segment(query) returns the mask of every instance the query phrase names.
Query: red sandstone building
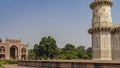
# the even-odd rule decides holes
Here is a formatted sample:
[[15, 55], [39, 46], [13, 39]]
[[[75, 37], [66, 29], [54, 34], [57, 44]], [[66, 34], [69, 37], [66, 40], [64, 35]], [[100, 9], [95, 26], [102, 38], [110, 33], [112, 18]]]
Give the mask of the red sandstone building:
[[15, 59], [19, 60], [24, 59], [28, 59], [28, 44], [22, 44], [21, 40], [11, 39], [6, 39], [5, 43], [1, 41], [3, 40], [0, 38], [0, 59]]

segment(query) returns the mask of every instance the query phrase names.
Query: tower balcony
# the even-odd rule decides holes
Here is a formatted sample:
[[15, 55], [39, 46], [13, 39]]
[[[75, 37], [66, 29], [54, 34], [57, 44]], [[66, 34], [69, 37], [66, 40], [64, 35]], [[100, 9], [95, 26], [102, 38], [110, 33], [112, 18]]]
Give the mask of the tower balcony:
[[106, 27], [108, 28], [104, 27], [100, 28], [101, 27], [95, 27], [97, 28], [92, 28], [88, 30], [88, 33], [93, 34], [93, 33], [102, 32], [112, 32], [114, 28], [110, 27]]
[[94, 0], [94, 2], [103, 1], [112, 1], [113, 3], [113, 0]]
[[109, 5], [111, 8], [113, 5], [113, 1], [111, 0], [94, 0], [94, 2], [90, 4], [90, 8], [93, 9], [98, 6], [101, 5]]

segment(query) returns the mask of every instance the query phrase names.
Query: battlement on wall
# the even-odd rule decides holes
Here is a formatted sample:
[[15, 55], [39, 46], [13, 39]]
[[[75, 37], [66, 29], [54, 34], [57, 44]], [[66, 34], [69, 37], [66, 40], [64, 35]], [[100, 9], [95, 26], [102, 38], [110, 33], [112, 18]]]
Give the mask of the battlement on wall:
[[21, 40], [13, 39], [6, 39], [6, 41], [10, 41], [11, 42], [12, 41], [17, 42], [21, 42]]
[[21, 40], [13, 39], [6, 39], [6, 42], [13, 43], [21, 43]]

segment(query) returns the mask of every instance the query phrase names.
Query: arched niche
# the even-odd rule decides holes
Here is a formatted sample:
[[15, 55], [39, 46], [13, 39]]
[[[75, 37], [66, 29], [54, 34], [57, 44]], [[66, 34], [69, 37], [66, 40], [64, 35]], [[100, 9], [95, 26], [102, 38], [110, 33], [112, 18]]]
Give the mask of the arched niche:
[[0, 59], [4, 59], [5, 57], [5, 47], [4, 46], [0, 46]]
[[10, 47], [10, 58], [13, 59], [17, 59], [18, 57], [18, 50], [17, 46], [13, 45]]
[[26, 48], [24, 46], [21, 50], [21, 53], [26, 53]]
[[0, 52], [5, 52], [5, 47], [4, 46], [0, 46]]

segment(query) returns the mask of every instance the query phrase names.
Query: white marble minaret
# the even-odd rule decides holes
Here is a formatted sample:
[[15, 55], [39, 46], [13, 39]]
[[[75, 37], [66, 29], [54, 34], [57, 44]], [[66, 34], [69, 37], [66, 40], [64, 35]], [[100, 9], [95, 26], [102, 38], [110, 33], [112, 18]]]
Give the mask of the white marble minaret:
[[93, 53], [92, 51], [93, 60], [112, 60], [112, 55], [111, 40], [111, 32], [113, 28], [112, 21], [111, 12], [111, 8], [113, 4], [113, 1], [111, 0], [94, 0], [94, 2], [90, 4], [90, 6], [93, 11], [92, 25], [92, 29], [91, 27], [88, 31], [92, 36], [92, 41]]

